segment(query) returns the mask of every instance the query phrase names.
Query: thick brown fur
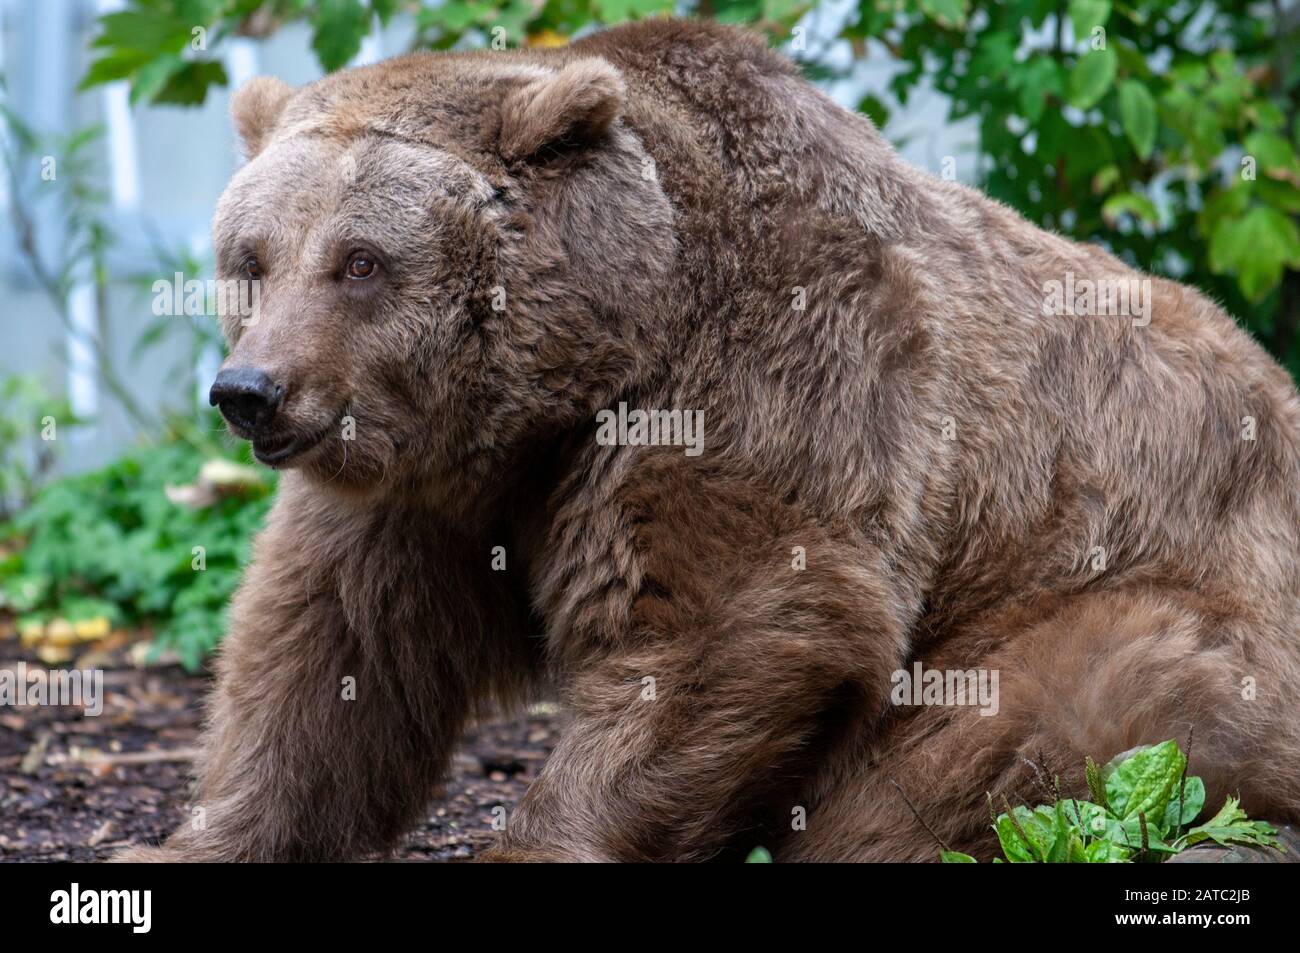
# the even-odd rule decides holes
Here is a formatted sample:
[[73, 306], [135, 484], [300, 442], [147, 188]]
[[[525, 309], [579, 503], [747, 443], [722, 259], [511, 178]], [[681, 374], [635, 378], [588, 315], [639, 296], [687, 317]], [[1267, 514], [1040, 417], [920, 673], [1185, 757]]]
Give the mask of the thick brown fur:
[[[1300, 822], [1300, 402], [1290, 378], [1222, 311], [1191, 288], [1151, 277], [1151, 320], [1043, 314], [1048, 281], [1143, 277], [1105, 251], [1045, 232], [976, 192], [906, 166], [864, 118], [839, 109], [753, 36], [722, 26], [656, 20], [597, 34], [561, 50], [414, 55], [333, 75], [284, 97], [270, 84], [237, 98], [235, 112], [251, 158], [224, 195], [214, 228], [221, 274], [235, 278], [250, 253], [262, 266], [261, 318], [249, 328], [227, 320], [232, 365], [266, 368], [289, 386], [282, 416], [289, 433], [327, 435], [293, 460], [232, 612], [196, 795], [204, 817], [141, 858], [242, 860], [355, 858], [386, 850], [420, 817], [460, 729], [477, 714], [553, 686], [571, 713], [561, 743], [501, 834], [496, 859], [683, 860], [722, 857], [762, 842], [780, 859], [922, 860], [938, 854], [891, 780], [951, 847], [991, 855], [986, 796], [1029, 799], [1039, 756], [1078, 794], [1085, 754], [1101, 761], [1135, 745], [1194, 736], [1191, 770], [1206, 779], [1211, 804], [1236, 791], [1251, 815]], [[597, 445], [595, 414], [618, 405], [703, 411], [705, 449]], [[891, 705], [891, 674], [919, 660], [931, 668], [999, 671], [1000, 708]], [[379, 259], [375, 278], [350, 284], [340, 270], [356, 246]]]

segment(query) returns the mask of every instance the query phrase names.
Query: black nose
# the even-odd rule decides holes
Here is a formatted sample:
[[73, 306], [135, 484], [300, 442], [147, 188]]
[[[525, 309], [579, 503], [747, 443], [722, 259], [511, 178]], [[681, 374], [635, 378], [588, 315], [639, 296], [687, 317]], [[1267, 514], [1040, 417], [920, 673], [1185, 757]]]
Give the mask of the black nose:
[[233, 368], [220, 371], [210, 390], [210, 404], [219, 407], [222, 414], [229, 422], [250, 433], [259, 433], [269, 426], [283, 401], [284, 387], [275, 383], [264, 371], [250, 368]]

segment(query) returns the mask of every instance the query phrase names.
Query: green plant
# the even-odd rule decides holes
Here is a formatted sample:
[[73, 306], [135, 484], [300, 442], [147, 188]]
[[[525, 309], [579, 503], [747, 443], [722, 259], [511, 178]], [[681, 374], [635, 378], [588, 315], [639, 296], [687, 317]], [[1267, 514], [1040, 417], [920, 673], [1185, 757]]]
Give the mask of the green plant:
[[[28, 507], [0, 527], [0, 538], [11, 552], [0, 560], [0, 604], [17, 614], [20, 627], [58, 617], [71, 621], [105, 617], [113, 624], [152, 628], [156, 646], [177, 650], [185, 666], [196, 669], [224, 632], [226, 608], [249, 554], [250, 539], [261, 524], [271, 499], [272, 479], [256, 470], [239, 468], [205, 499], [177, 490], [192, 486], [210, 460], [190, 441], [172, 433], [158, 443], [129, 453], [101, 470], [55, 480], [42, 488]], [[226, 460], [246, 463], [246, 456], [230, 454]]]
[[[265, 36], [289, 22], [306, 21], [322, 69], [337, 70], [354, 56], [373, 24], [405, 12], [415, 19], [415, 47], [549, 45], [586, 28], [683, 9], [722, 21], [752, 25], [787, 46], [813, 80], [844, 78], [858, 61], [883, 52], [899, 66], [888, 97], [865, 95], [858, 107], [881, 125], [917, 91], [935, 87], [949, 98], [951, 119], [976, 121], [980, 136], [977, 184], [1043, 226], [1082, 240], [1100, 241], [1137, 266], [1196, 284], [1224, 302], [1293, 372], [1300, 373], [1300, 106], [1300, 8], [1211, 1], [1156, 0], [858, 0], [856, 14], [828, 36], [803, 17], [817, 6], [805, 0], [695, 0], [681, 7], [669, 0], [134, 0], [128, 8], [104, 16], [95, 47], [99, 54], [82, 85], [127, 78], [136, 100], [195, 104], [227, 79], [214, 50], [229, 35]], [[846, 41], [854, 55], [850, 63], [831, 52]]]
[[[1229, 797], [1218, 813], [1198, 826], [1191, 826], [1204, 808], [1205, 788], [1200, 778], [1186, 775], [1187, 760], [1175, 741], [1171, 740], [1125, 753], [1101, 768], [1088, 758], [1086, 775], [1092, 800], [1061, 799], [1032, 808], [1018, 804], [994, 818], [993, 825], [1008, 863], [1083, 863], [1158, 862], [1208, 839], [1222, 845], [1237, 844], [1276, 848], [1276, 830], [1263, 821], [1250, 821], [1235, 798]], [[946, 863], [975, 863], [975, 858], [959, 852], [943, 850], [940, 858]]]
[[[1134, 265], [1198, 285], [1226, 303], [1295, 373], [1300, 371], [1300, 157], [1300, 70], [1294, 53], [1300, 29], [1300, 11], [1225, 2], [1184, 3], [1179, 0], [1036, 0], [881, 2], [861, 0], [859, 20], [845, 35], [882, 42], [904, 68], [892, 81], [893, 94], [905, 106], [912, 92], [931, 84], [950, 98], [950, 119], [977, 121], [980, 135], [979, 185], [1044, 227], [1103, 243]], [[881, 120], [887, 113], [877, 99], [862, 106]]]
[[0, 521], [29, 501], [55, 461], [58, 434], [81, 424], [66, 400], [51, 396], [38, 374], [21, 374], [0, 379]]
[[[72, 291], [81, 285], [93, 288], [97, 315], [106, 314], [108, 282], [107, 254], [114, 237], [108, 225], [106, 196], [98, 180], [103, 169], [94, 152], [103, 130], [94, 125], [64, 135], [37, 131], [22, 121], [14, 111], [0, 101], [0, 155], [8, 185], [8, 212], [17, 240], [17, 246], [38, 289], [44, 294], [65, 332], [85, 346], [94, 359], [97, 377], [131, 421], [145, 430], [156, 423], [156, 417], [146, 412], [115, 368], [101, 326], [94, 329], [75, 326], [71, 310]], [[37, 231], [40, 210], [47, 206], [53, 211], [43, 219], [59, 239], [53, 242]]]

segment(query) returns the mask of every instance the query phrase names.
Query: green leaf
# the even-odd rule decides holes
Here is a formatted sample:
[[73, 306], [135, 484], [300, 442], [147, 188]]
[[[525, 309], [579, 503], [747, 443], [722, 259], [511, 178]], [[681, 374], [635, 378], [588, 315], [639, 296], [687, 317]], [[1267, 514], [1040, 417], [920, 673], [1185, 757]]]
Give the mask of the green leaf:
[[1128, 138], [1138, 155], [1144, 161], [1150, 157], [1154, 147], [1157, 130], [1157, 111], [1156, 102], [1146, 85], [1136, 80], [1126, 80], [1120, 84], [1118, 94], [1121, 123]]
[[1005, 855], [1011, 863], [1042, 862], [1063, 862], [1068, 852], [1068, 842], [1072, 829], [1059, 805], [1053, 807], [1041, 806], [1032, 810], [1023, 806], [1013, 807], [1010, 814], [1001, 814], [994, 825]]
[[1048, 55], [1033, 55], [1021, 64], [1013, 64], [1008, 75], [1007, 86], [1017, 92], [1017, 104], [1022, 115], [1032, 123], [1037, 123], [1043, 114], [1049, 96], [1061, 96], [1063, 92], [1061, 71], [1056, 61]]
[[1242, 293], [1252, 302], [1260, 300], [1278, 285], [1286, 268], [1300, 269], [1300, 228], [1292, 218], [1277, 209], [1262, 205], [1255, 205], [1241, 217], [1223, 217], [1217, 224], [1211, 237], [1208, 259], [1211, 267], [1217, 274], [1235, 270]]
[[1082, 40], [1088, 38], [1095, 27], [1104, 25], [1108, 19], [1111, 11], [1111, 0], [1070, 0], [1068, 8], [1069, 16], [1074, 29], [1075, 39]]
[[182, 66], [171, 73], [163, 87], [153, 97], [153, 102], [192, 106], [198, 105], [204, 102], [208, 89], [212, 86], [223, 86], [229, 82], [224, 66], [220, 61], [198, 60], [185, 61]]
[[1132, 853], [1127, 847], [1107, 839], [1100, 839], [1088, 844], [1084, 851], [1086, 863], [1122, 863], [1130, 860]]
[[1246, 137], [1243, 143], [1245, 154], [1255, 158], [1260, 171], [1266, 172], [1275, 170], [1295, 172], [1300, 169], [1300, 164], [1297, 160], [1296, 152], [1284, 137], [1270, 132], [1256, 132]]
[[312, 20], [314, 30], [312, 44], [322, 68], [328, 72], [344, 67], [359, 51], [363, 40], [370, 29], [370, 13], [360, 0], [320, 0]]
[[[1102, 168], [1094, 175], [1091, 185], [1092, 190], [1095, 195], [1103, 195], [1110, 191], [1121, 179], [1122, 175], [1118, 166], [1112, 164]], [[1094, 790], [1093, 797], [1097, 796]]]
[[919, 0], [919, 7], [926, 16], [945, 27], [964, 27], [969, 9], [969, 0]]
[[130, 98], [132, 103], [142, 102], [147, 103], [154, 101], [162, 92], [174, 75], [185, 67], [185, 60], [178, 54], [165, 54], [157, 57], [137, 71], [131, 86]]
[[1166, 810], [1162, 828], [1166, 833], [1171, 832], [1194, 821], [1204, 807], [1206, 793], [1202, 779], [1194, 776], [1188, 776], [1182, 789], [1182, 811], [1179, 815], [1179, 789], [1175, 787]]
[[1102, 205], [1102, 217], [1112, 227], [1116, 227], [1126, 213], [1152, 224], [1159, 224], [1159, 213], [1153, 202], [1147, 197], [1131, 192], [1125, 192], [1111, 196]]
[[381, 24], [386, 26], [397, 11], [399, 6], [399, 0], [370, 0], [370, 5], [371, 9], [379, 19]]
[[1015, 807], [1011, 813], [1024, 812], [1015, 819], [1006, 813], [998, 816], [995, 828], [1003, 853], [1010, 863], [1028, 863], [1037, 862], [1042, 859], [1043, 853], [1036, 842], [1024, 827], [1022, 822], [1031, 814], [1025, 807]]
[[1201, 825], [1192, 829], [1175, 844], [1176, 850], [1208, 840], [1212, 840], [1223, 846], [1236, 843], [1263, 847], [1276, 846], [1276, 830], [1265, 822], [1249, 820], [1245, 812], [1241, 810], [1237, 799], [1228, 797], [1223, 807], [1212, 819]]
[[1156, 745], [1145, 747], [1112, 762], [1104, 770], [1107, 798], [1111, 812], [1115, 817], [1125, 820], [1137, 817], [1140, 811], [1148, 817], [1163, 817], [1170, 798], [1184, 772], [1186, 761], [1175, 741], [1171, 740]]
[[1203, 237], [1209, 237], [1215, 230], [1220, 222], [1226, 218], [1239, 218], [1246, 210], [1250, 202], [1251, 190], [1249, 183], [1237, 178], [1231, 187], [1213, 192], [1205, 199], [1204, 204], [1198, 216], [1198, 227]]
[[1117, 58], [1114, 50], [1108, 47], [1106, 49], [1092, 50], [1081, 56], [1070, 73], [1069, 86], [1071, 104], [1081, 109], [1091, 108], [1107, 93], [1115, 81], [1117, 69]]
[[868, 94], [861, 99], [858, 105], [858, 111], [868, 116], [877, 129], [882, 129], [888, 121], [889, 111], [886, 105], [876, 95]]
[[96, 60], [89, 68], [79, 84], [78, 89], [83, 90], [99, 85], [127, 78], [152, 61], [157, 56], [156, 52], [124, 49], [115, 49], [110, 53]]
[[92, 46], [120, 50], [132, 50], [145, 51], [152, 55], [162, 52], [180, 52], [190, 43], [192, 24], [174, 15], [170, 10], [153, 8], [127, 10], [108, 14], [100, 18], [101, 33], [92, 41]]
[[979, 863], [976, 859], [970, 855], [955, 851], [941, 851], [941, 863], [961, 863], [965, 864], [972, 863]]

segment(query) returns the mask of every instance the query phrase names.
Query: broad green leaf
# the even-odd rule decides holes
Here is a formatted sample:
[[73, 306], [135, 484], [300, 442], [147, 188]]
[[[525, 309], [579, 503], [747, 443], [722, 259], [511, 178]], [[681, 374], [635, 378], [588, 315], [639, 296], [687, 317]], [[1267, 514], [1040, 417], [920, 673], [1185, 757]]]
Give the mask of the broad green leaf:
[[1103, 772], [1105, 776], [1107, 800], [1113, 815], [1121, 819], [1136, 818], [1140, 810], [1149, 818], [1163, 817], [1171, 794], [1184, 772], [1186, 761], [1175, 741], [1171, 740], [1159, 744], [1142, 748], [1109, 764]]
[[1210, 236], [1221, 221], [1227, 218], [1239, 218], [1246, 210], [1250, 202], [1251, 188], [1247, 182], [1238, 178], [1231, 187], [1213, 192], [1205, 200], [1197, 220], [1200, 233], [1204, 238]]
[[1204, 61], [1198, 58], [1192, 61], [1175, 64], [1168, 71], [1169, 78], [1174, 81], [1195, 88], [1203, 86], [1208, 80], [1208, 69]]
[[1204, 807], [1205, 789], [1202, 779], [1195, 776], [1188, 776], [1182, 789], [1182, 806], [1181, 817], [1179, 813], [1180, 792], [1177, 786], [1172, 792], [1162, 825], [1166, 834], [1173, 832], [1180, 826], [1185, 826], [1193, 822]]
[[116, 49], [93, 62], [77, 88], [83, 90], [94, 86], [127, 78], [153, 60], [158, 54], [154, 51], [148, 51], [124, 49]]
[[1110, 15], [1111, 9], [1111, 0], [1070, 0], [1068, 11], [1076, 40], [1083, 40], [1089, 37], [1095, 27], [1104, 26]]
[[1149, 159], [1154, 147], [1157, 129], [1157, 113], [1156, 102], [1146, 85], [1136, 80], [1126, 80], [1120, 84], [1118, 92], [1119, 108], [1122, 125], [1128, 138], [1140, 158], [1144, 160]]
[[1025, 863], [1040, 862], [1045, 853], [1024, 824], [1030, 813], [1026, 808], [1017, 807], [1012, 810], [1017, 816], [1018, 825], [1007, 813], [998, 816], [995, 828], [1004, 854], [1010, 863]]
[[1237, 74], [1237, 66], [1236, 59], [1232, 51], [1224, 48], [1220, 48], [1213, 51], [1209, 58], [1209, 65], [1212, 72], [1221, 78], [1228, 78]]
[[1248, 107], [1249, 118], [1259, 128], [1266, 131], [1276, 131], [1284, 128], [1286, 118], [1282, 110], [1273, 103], [1267, 100], [1258, 100]]
[[1130, 192], [1115, 194], [1108, 198], [1102, 207], [1102, 216], [1113, 228], [1125, 214], [1130, 214], [1137, 218], [1152, 224], [1159, 224], [1159, 213], [1153, 202], [1147, 197]]
[[997, 818], [995, 828], [1007, 859], [1013, 863], [1032, 862], [1062, 862], [1068, 847], [1070, 828], [1063, 822], [1061, 812], [1056, 807], [1042, 806], [1032, 810], [1023, 806], [1015, 806], [1010, 815], [1004, 814]]
[[961, 27], [965, 25], [969, 5], [968, 0], [919, 0], [919, 7], [928, 17], [943, 26], [952, 27]]
[[180, 52], [190, 43], [192, 23], [177, 17], [169, 10], [158, 8], [126, 10], [105, 15], [100, 18], [101, 33], [92, 42], [92, 46], [120, 50], [140, 50], [155, 55], [161, 52]]
[[328, 72], [344, 67], [359, 51], [363, 40], [370, 29], [370, 13], [360, 0], [319, 0], [312, 21], [314, 31], [312, 44], [322, 68]]
[[191, 60], [185, 62], [180, 68], [172, 72], [163, 88], [153, 96], [153, 102], [192, 106], [201, 104], [205, 100], [208, 89], [212, 86], [223, 86], [229, 82], [224, 66], [220, 61]]
[[1218, 222], [1211, 237], [1208, 259], [1211, 267], [1216, 273], [1235, 271], [1243, 294], [1251, 301], [1259, 301], [1279, 283], [1284, 270], [1300, 268], [1300, 228], [1292, 218], [1276, 209], [1256, 204], [1240, 217], [1225, 217]]
[[1260, 201], [1285, 213], [1300, 214], [1300, 188], [1290, 179], [1273, 178], [1283, 174], [1279, 172], [1270, 172], [1264, 177], [1253, 182], [1253, 190]]
[[1081, 55], [1070, 74], [1069, 85], [1071, 104], [1081, 109], [1091, 108], [1108, 92], [1115, 80], [1117, 69], [1117, 58], [1112, 48], [1093, 50]]
[[1089, 863], [1121, 863], [1129, 860], [1132, 852], [1122, 845], [1106, 839], [1101, 839], [1088, 844], [1085, 850], [1085, 860]]
[[131, 85], [130, 100], [134, 103], [140, 102], [147, 103], [152, 102], [162, 91], [174, 75], [184, 68], [185, 60], [178, 54], [166, 54], [157, 57], [137, 71]]
[[370, 0], [370, 7], [383, 25], [387, 25], [398, 9], [400, 4], [399, 0]]
[[1032, 55], [1025, 62], [1013, 65], [1008, 73], [1008, 87], [1017, 91], [1018, 106], [1023, 117], [1036, 124], [1042, 116], [1049, 96], [1061, 96], [1063, 92], [1062, 77], [1059, 65], [1052, 57], [1045, 55]]
[[977, 863], [976, 859], [970, 855], [955, 851], [941, 851], [941, 863]]
[[1088, 863], [1085, 844], [1081, 836], [1077, 833], [1072, 831], [1069, 835], [1066, 862], [1071, 863]]
[[1256, 132], [1246, 137], [1243, 144], [1246, 155], [1253, 157], [1256, 161], [1260, 172], [1279, 170], [1295, 171], [1300, 170], [1300, 164], [1297, 160], [1296, 152], [1284, 137], [1271, 132]]
[[889, 111], [886, 105], [876, 96], [869, 94], [862, 98], [858, 104], [858, 111], [867, 115], [878, 129], [883, 129], [889, 118]]

